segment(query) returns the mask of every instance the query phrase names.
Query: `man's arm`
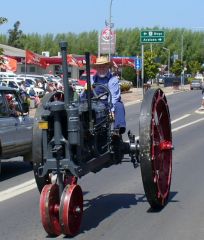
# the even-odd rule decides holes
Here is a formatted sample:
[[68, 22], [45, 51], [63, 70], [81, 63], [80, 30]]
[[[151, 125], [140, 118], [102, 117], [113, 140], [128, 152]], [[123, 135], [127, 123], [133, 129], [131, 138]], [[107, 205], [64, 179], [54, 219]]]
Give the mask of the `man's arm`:
[[111, 110], [113, 113], [114, 111], [114, 107], [116, 102], [120, 101], [121, 97], [120, 86], [119, 87], [119, 82], [117, 77], [113, 77], [109, 80], [108, 85], [108, 87], [111, 93], [112, 97], [111, 101], [112, 101], [113, 106]]

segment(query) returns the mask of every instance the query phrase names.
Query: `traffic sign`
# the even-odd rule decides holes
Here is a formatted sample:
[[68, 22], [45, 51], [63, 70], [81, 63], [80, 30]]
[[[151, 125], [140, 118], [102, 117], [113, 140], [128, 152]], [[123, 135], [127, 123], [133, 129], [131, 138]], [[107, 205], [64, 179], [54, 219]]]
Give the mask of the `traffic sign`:
[[140, 42], [143, 43], [163, 43], [165, 39], [165, 35], [164, 31], [151, 30], [147, 30], [145, 31], [141, 31], [140, 36]]
[[135, 68], [136, 70], [140, 70], [141, 68], [141, 59], [138, 57], [136, 57], [135, 60]]

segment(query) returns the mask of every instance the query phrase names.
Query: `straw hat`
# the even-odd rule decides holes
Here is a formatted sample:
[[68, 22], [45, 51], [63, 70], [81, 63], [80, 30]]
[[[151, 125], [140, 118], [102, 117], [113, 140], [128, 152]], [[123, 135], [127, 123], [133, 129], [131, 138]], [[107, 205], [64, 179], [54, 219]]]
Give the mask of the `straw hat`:
[[112, 66], [113, 65], [111, 61], [109, 61], [108, 57], [104, 56], [99, 57], [97, 58], [95, 63], [92, 64], [93, 67], [95, 67], [103, 65]]

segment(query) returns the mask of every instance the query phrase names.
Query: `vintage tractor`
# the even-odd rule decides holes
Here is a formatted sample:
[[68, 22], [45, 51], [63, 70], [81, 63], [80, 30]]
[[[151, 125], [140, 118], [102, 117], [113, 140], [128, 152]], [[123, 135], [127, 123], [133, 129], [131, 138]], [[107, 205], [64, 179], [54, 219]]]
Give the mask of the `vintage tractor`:
[[[135, 168], [140, 165], [145, 193], [150, 206], [154, 209], [160, 209], [167, 203], [170, 190], [172, 170], [172, 138], [170, 116], [166, 98], [161, 89], [148, 89], [145, 94], [141, 107], [139, 121], [139, 140], [128, 130], [129, 142], [124, 142], [118, 131], [112, 128], [113, 123], [110, 114], [111, 104], [111, 100], [105, 105], [103, 101], [104, 96], [111, 99], [111, 94], [109, 90], [106, 86], [99, 84], [91, 86], [90, 79], [90, 68], [89, 53], [85, 54], [86, 60], [87, 86], [86, 99], [81, 100], [75, 96], [73, 89], [68, 80], [67, 51], [67, 42], [61, 42], [60, 45], [62, 56], [62, 63], [64, 91], [58, 91], [47, 94], [43, 97], [41, 104], [36, 110], [35, 121], [33, 129], [33, 162], [34, 174], [38, 188], [40, 192], [40, 213], [42, 224], [48, 235], [58, 235], [63, 234], [69, 236], [73, 236], [77, 234], [80, 228], [83, 212], [83, 193], [80, 186], [77, 184], [77, 180], [90, 172], [96, 173], [104, 168], [110, 167], [111, 165], [121, 163], [126, 153]], [[103, 93], [97, 94], [96, 88], [103, 88]]]

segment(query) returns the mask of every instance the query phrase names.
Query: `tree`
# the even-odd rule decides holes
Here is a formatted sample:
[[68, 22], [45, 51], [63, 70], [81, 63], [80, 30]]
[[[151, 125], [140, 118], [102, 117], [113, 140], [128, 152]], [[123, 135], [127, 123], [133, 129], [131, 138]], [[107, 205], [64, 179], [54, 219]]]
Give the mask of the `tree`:
[[[0, 25], [1, 25], [7, 22], [8, 21], [7, 18], [3, 17], [0, 17]], [[3, 55], [3, 50], [4, 49], [0, 48], [0, 56]], [[4, 61], [2, 57], [1, 56], [0, 59], [0, 66]]]
[[181, 61], [180, 60], [176, 60], [173, 64], [171, 68], [171, 72], [175, 74], [176, 76], [180, 76], [182, 72], [184, 67]]
[[201, 64], [197, 61], [192, 61], [194, 60], [188, 62], [188, 64], [189, 72], [195, 75], [196, 73], [201, 71]]
[[158, 66], [159, 68], [158, 62], [157, 64], [155, 60], [156, 58], [156, 54], [153, 52], [149, 51], [145, 51], [144, 54], [144, 76], [145, 82], [150, 79], [152, 79], [156, 78], [156, 74], [158, 73]]
[[1, 25], [7, 22], [8, 20], [8, 19], [4, 17], [0, 17], [0, 25]]
[[24, 46], [24, 39], [27, 37], [23, 34], [22, 30], [19, 30], [20, 25], [20, 21], [17, 21], [14, 25], [14, 29], [10, 29], [8, 30], [9, 36], [8, 41], [8, 45], [11, 46], [18, 48], [22, 48], [23, 50]]
[[123, 68], [122, 66], [122, 75], [123, 79], [130, 81], [134, 84], [136, 79], [136, 75], [135, 70], [133, 67], [128, 66], [124, 66]]

